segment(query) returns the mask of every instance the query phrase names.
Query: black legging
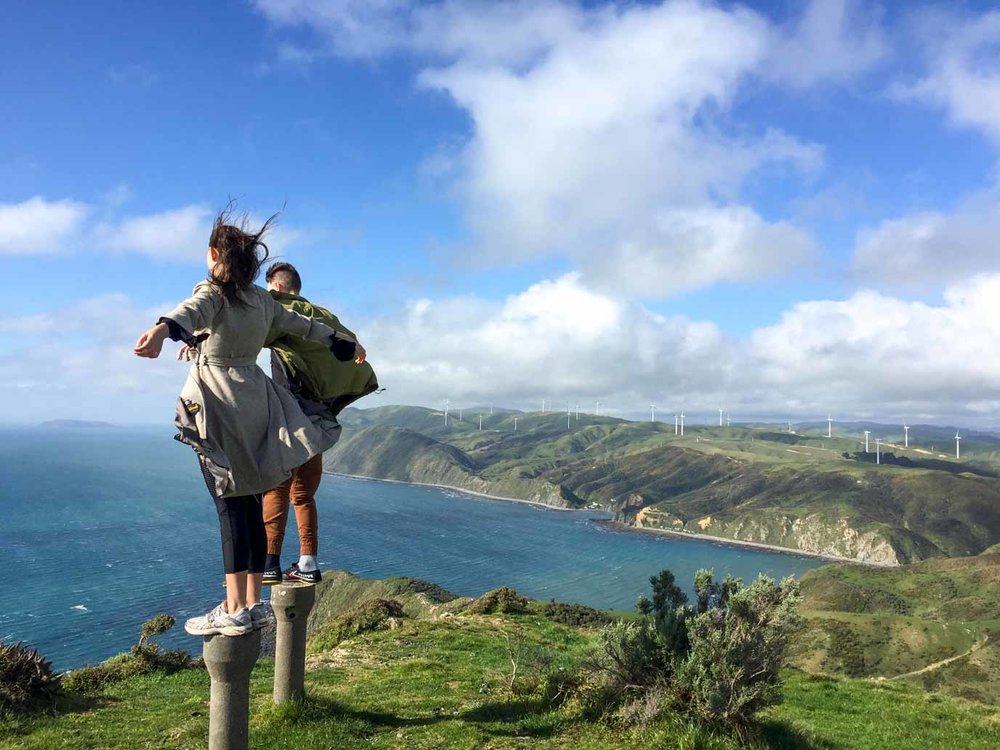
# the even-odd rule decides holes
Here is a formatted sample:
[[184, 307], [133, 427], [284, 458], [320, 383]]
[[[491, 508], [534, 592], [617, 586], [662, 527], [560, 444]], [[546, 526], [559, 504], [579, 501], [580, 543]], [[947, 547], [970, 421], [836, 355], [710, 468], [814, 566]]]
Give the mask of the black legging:
[[219, 498], [215, 490], [215, 481], [203, 461], [199, 461], [208, 489], [216, 504], [220, 525], [225, 574], [238, 573], [246, 571], [253, 573], [263, 573], [265, 568], [266, 546], [266, 533], [263, 521], [262, 500], [261, 495], [254, 495]]

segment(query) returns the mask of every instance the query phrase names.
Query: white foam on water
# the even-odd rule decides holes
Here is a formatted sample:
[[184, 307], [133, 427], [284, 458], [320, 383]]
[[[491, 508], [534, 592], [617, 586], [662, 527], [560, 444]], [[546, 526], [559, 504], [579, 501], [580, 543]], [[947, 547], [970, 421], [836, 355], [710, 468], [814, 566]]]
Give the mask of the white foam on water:
[[89, 610], [86, 606], [82, 605], [74, 605], [71, 609], [78, 610], [84, 612], [89, 612]]

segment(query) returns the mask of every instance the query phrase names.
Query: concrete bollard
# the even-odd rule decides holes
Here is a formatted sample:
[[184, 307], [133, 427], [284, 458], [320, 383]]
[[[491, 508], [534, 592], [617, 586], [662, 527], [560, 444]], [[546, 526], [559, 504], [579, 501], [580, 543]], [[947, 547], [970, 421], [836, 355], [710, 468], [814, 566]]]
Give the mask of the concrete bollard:
[[277, 623], [275, 652], [274, 703], [282, 703], [289, 700], [302, 700], [304, 696], [305, 655], [307, 618], [315, 602], [315, 586], [311, 584], [287, 583], [271, 587], [271, 603]]
[[231, 637], [216, 635], [204, 637], [203, 657], [211, 679], [209, 731], [209, 750], [247, 750], [250, 691], [250, 675], [260, 653], [261, 637], [259, 630], [241, 636]]

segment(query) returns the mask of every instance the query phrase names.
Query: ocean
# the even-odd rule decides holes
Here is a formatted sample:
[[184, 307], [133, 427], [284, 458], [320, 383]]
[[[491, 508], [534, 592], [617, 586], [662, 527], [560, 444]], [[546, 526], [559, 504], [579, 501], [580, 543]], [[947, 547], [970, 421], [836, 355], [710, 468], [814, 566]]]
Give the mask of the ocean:
[[[28, 642], [61, 670], [97, 662], [127, 649], [137, 640], [140, 623], [160, 612], [176, 616], [179, 625], [158, 640], [166, 647], [199, 650], [202, 642], [183, 633], [182, 620], [208, 610], [223, 598], [219, 533], [214, 506], [206, 491], [191, 449], [172, 440], [171, 428], [0, 428], [0, 561], [8, 582], [0, 590], [0, 640]], [[629, 610], [640, 593], [648, 593], [648, 577], [665, 567], [673, 571], [682, 585], [689, 585], [699, 567], [742, 577], [799, 575], [823, 563], [815, 559], [700, 541], [617, 531], [593, 522], [607, 515], [591, 512], [562, 512], [516, 503], [491, 500], [434, 488], [325, 476], [318, 495], [321, 569], [343, 569], [363, 577], [409, 576], [427, 579], [461, 595], [473, 595], [507, 584], [526, 596]], [[291, 519], [282, 563], [297, 560], [297, 536]]]

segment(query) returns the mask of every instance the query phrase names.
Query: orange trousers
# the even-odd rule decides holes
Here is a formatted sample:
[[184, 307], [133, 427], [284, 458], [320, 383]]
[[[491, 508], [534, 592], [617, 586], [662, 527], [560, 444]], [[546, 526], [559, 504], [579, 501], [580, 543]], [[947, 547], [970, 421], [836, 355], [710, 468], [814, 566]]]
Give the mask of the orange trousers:
[[263, 514], [267, 540], [267, 554], [280, 556], [289, 512], [289, 503], [294, 507], [300, 542], [300, 555], [316, 555], [318, 548], [318, 518], [315, 500], [315, 493], [319, 486], [323, 470], [322, 455], [317, 455], [298, 468], [283, 484], [265, 493], [263, 497]]

